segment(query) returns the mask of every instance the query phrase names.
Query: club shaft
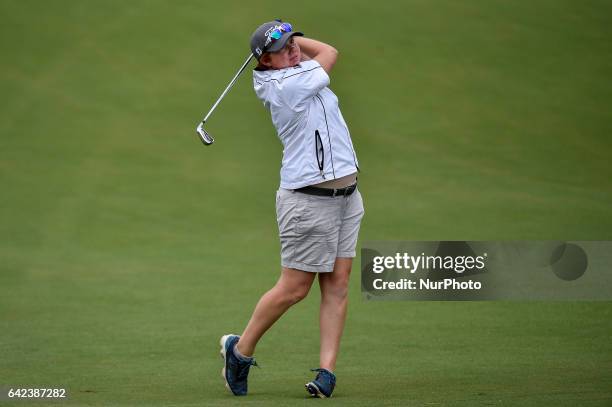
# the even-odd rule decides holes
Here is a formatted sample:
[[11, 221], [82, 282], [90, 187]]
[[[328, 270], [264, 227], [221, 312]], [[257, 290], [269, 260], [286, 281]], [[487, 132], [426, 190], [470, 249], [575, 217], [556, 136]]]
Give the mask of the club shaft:
[[246, 68], [249, 63], [254, 56], [250, 53], [244, 63], [238, 71], [232, 80], [225, 89], [207, 114], [202, 121], [202, 123], [206, 122], [209, 117], [223, 98], [232, 87], [240, 75]]

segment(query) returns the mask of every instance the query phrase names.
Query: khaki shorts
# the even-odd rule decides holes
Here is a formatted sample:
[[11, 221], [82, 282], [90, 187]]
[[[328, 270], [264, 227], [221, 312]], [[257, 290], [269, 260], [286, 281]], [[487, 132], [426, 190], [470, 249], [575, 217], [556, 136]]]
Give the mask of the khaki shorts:
[[281, 263], [283, 267], [291, 268], [311, 272], [332, 272], [336, 257], [352, 258], [356, 255], [355, 251], [361, 220], [364, 214], [362, 198], [358, 188], [349, 196], [328, 197], [311, 195], [280, 188], [276, 195], [276, 209], [281, 247]]

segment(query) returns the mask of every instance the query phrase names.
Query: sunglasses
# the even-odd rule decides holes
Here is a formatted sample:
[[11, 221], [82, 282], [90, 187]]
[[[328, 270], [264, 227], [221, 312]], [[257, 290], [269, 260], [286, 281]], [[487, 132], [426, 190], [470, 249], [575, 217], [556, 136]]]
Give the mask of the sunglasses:
[[275, 41], [281, 38], [283, 34], [283, 33], [287, 33], [292, 31], [292, 25], [289, 23], [282, 23], [281, 25], [273, 29], [268, 36], [268, 37], [266, 41], [266, 46], [270, 44], [270, 42]]

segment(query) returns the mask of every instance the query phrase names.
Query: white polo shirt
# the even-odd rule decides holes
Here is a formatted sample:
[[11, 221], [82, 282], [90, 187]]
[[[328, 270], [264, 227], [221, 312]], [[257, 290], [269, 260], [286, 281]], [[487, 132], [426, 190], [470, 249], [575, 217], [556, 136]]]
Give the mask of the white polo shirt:
[[358, 163], [348, 128], [339, 109], [337, 96], [327, 87], [330, 82], [328, 75], [316, 60], [304, 61], [294, 67], [279, 70], [253, 71], [253, 80], [255, 92], [266, 108], [270, 110], [273, 123], [283, 146], [283, 155], [281, 171], [281, 188], [294, 189], [342, 177], [358, 171]]

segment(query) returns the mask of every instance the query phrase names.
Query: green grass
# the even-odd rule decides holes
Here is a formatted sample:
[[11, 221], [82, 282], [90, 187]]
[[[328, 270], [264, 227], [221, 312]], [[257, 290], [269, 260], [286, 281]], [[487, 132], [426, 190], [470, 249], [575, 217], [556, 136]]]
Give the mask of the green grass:
[[[331, 76], [361, 162], [360, 185], [366, 208], [360, 240], [480, 240], [533, 239], [612, 240], [611, 138], [612, 5], [605, 1], [507, 1], [498, 0], [377, 2], [237, 3], [186, 1], [0, 1], [0, 386], [52, 386], [68, 388], [70, 405], [294, 405], [309, 402], [302, 387], [318, 361], [317, 288], [273, 327], [258, 347], [257, 357], [263, 368], [252, 371], [249, 397], [236, 400], [223, 390], [217, 344], [220, 334], [243, 329], [259, 296], [275, 282], [280, 266], [273, 200], [277, 186], [281, 149], [268, 115], [254, 95], [248, 71], [215, 112], [207, 127], [217, 140], [213, 147], [201, 147], [193, 129], [248, 54], [248, 36], [259, 23], [279, 16], [340, 50], [340, 59]], [[611, 302], [509, 303], [364, 302], [359, 295], [358, 261], [351, 287], [351, 303], [339, 363], [334, 405], [464, 405], [609, 405], [612, 401]]]

